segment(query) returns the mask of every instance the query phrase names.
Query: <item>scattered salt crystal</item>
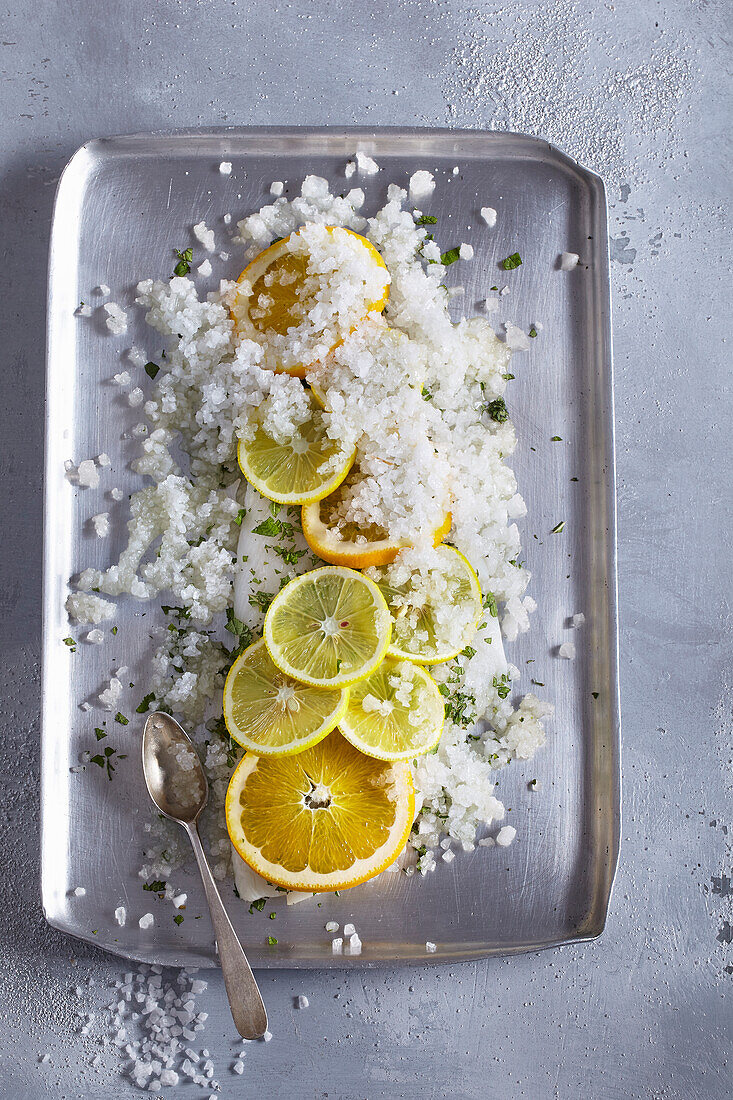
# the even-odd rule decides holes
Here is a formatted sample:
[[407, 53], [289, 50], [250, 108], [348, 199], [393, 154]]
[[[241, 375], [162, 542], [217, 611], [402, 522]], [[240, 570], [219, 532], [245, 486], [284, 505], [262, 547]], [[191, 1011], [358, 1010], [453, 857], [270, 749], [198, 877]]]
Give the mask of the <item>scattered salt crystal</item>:
[[337, 932], [339, 929], [339, 923], [334, 921], [330, 921], [325, 924], [325, 930], [329, 932]]
[[483, 305], [484, 308], [487, 313], [492, 313], [498, 311], [500, 307], [500, 303], [498, 298], [491, 296], [485, 299]]
[[465, 287], [462, 285], [456, 285], [458, 286], [448, 287], [447, 294], [449, 301], [464, 294], [465, 292]]
[[119, 501], [123, 499], [123, 493], [121, 489], [116, 487], [111, 489], [109, 494], [111, 498], [115, 501]]
[[161, 1072], [160, 1079], [161, 1085], [169, 1085], [174, 1086], [179, 1083], [179, 1077], [178, 1073], [170, 1069], [165, 1069]]
[[127, 353], [127, 358], [135, 367], [143, 367], [147, 361], [147, 356], [135, 345], [130, 347]]
[[74, 312], [76, 316], [88, 317], [92, 315], [92, 307], [85, 303], [81, 303]]
[[496, 224], [497, 220], [497, 211], [491, 207], [482, 207], [480, 211], [481, 218], [483, 219], [489, 228], [493, 228]]
[[139, 407], [144, 402], [144, 395], [143, 390], [139, 387], [135, 387], [130, 392], [128, 396], [128, 402], [131, 407]]
[[510, 292], [510, 288], [508, 285], [504, 285], [501, 289], [500, 291], [500, 295], [503, 296], [507, 296]]
[[243, 1074], [244, 1068], [244, 1064], [241, 1060], [237, 1060], [232, 1066], [233, 1072], [239, 1075]]
[[92, 709], [92, 705], [87, 701], [85, 701], [80, 704], [80, 709], [86, 713]]
[[507, 825], [502, 827], [496, 837], [496, 845], [502, 847], [508, 847], [514, 840], [516, 836], [516, 830], [513, 826]]
[[471, 260], [474, 256], [474, 247], [467, 243], [462, 243], [459, 248], [459, 258], [463, 260]]
[[50, 1054], [47, 1052], [40, 1056], [38, 1060], [40, 1064], [48, 1064], [50, 1061]]
[[560, 257], [560, 261], [559, 265], [561, 271], [570, 271], [578, 265], [580, 258], [578, 254], [569, 252], [563, 252]]
[[114, 335], [122, 335], [127, 329], [127, 315], [117, 303], [113, 302], [108, 302], [103, 305], [103, 308], [107, 314], [105, 322], [107, 329]]
[[206, 259], [197, 267], [198, 273], [204, 277], [209, 277], [212, 273], [212, 266], [210, 260]]
[[145, 930], [151, 927], [154, 923], [154, 917], [152, 913], [147, 913], [139, 919], [138, 925], [141, 929]]
[[521, 329], [510, 322], [505, 323], [506, 341], [507, 346], [514, 351], [524, 351], [529, 349], [531, 345], [530, 337]]
[[353, 923], [345, 923], [343, 930], [344, 936], [349, 936], [353, 935], [356, 931], [355, 927]]
[[495, 846], [496, 842], [493, 837], [486, 837], [478, 841], [478, 845], [481, 847], [491, 847]]
[[223, 175], [230, 175], [232, 171], [232, 163], [227, 161], [222, 161], [219, 165], [219, 172]]
[[359, 150], [356, 154], [356, 162], [357, 168], [360, 174], [371, 176], [380, 171], [379, 166], [375, 160]]
[[331, 943], [332, 949], [332, 954], [336, 955], [342, 953], [343, 943], [343, 937], [337, 937], [332, 939]]
[[82, 887], [75, 887], [71, 892], [72, 896], [78, 897], [82, 897], [86, 895], [86, 889]]
[[270, 193], [276, 197], [280, 197], [283, 193], [284, 189], [284, 185], [282, 181], [273, 181], [270, 187]]
[[104, 640], [104, 635], [102, 631], [96, 628], [94, 628], [86, 634], [85, 641], [90, 644], [99, 645], [103, 644]]
[[305, 1009], [309, 1007], [309, 1001], [307, 996], [301, 994], [296, 997], [296, 1004], [298, 1009]]
[[528, 782], [528, 787], [530, 791], [535, 792], [541, 789], [541, 783], [537, 779], [533, 779]]
[[442, 854], [442, 860], [447, 863], [451, 863], [455, 858], [455, 852], [448, 850]]
[[117, 385], [122, 386], [129, 384], [131, 380], [131, 377], [128, 371], [125, 370], [113, 376], [113, 380]]
[[187, 897], [186, 893], [181, 893], [172, 899], [172, 903], [175, 907], [179, 909], [183, 907], [186, 903]]
[[267, 1029], [262, 1037], [262, 1038], [265, 1042], [269, 1042], [271, 1041], [273, 1037], [272, 1033], [268, 1030]]
[[430, 941], [426, 941], [425, 945], [425, 949], [427, 953], [435, 953], [437, 949], [436, 944]]
[[98, 455], [96, 460], [97, 464], [101, 467], [107, 467], [111, 465], [111, 461], [108, 455], [104, 451]]
[[351, 955], [361, 955], [362, 941], [356, 932], [355, 932], [349, 936], [349, 942], [344, 952]]
[[215, 235], [213, 230], [208, 229], [203, 221], [193, 225], [193, 233], [196, 238], [209, 253], [215, 251]]
[[87, 487], [93, 489], [99, 487], [99, 473], [93, 460], [89, 459], [85, 459], [79, 465], [77, 471], [78, 484], [82, 487]]
[[356, 165], [355, 161], [348, 161], [345, 166], [344, 173], [346, 179], [350, 179], [355, 174], [356, 170]]
[[111, 292], [110, 288], [106, 283], [101, 283], [96, 289], [95, 287], [95, 292], [103, 296], [108, 296]]
[[224, 224], [228, 226], [229, 225], [231, 224], [232, 216], [229, 212], [223, 216], [223, 220]]
[[572, 627], [575, 628], [579, 627], [585, 623], [585, 617], [583, 613], [577, 613], [572, 616]]
[[127, 915], [125, 906], [120, 906], [115, 909], [114, 914], [115, 919], [117, 923], [121, 927], [125, 926], [126, 921], [126, 917]]
[[97, 538], [104, 538], [108, 536], [110, 530], [109, 513], [105, 512], [91, 516], [91, 523]]
[[565, 642], [560, 645], [558, 651], [559, 657], [570, 660], [574, 659], [576, 655], [576, 648], [574, 643], [570, 642]]
[[111, 619], [116, 613], [116, 605], [111, 601], [91, 593], [79, 592], [70, 594], [67, 598], [65, 605], [67, 612], [72, 619], [80, 623], [88, 623], [92, 625], [96, 625], [105, 620]]
[[427, 197], [432, 194], [435, 189], [435, 180], [433, 174], [424, 170], [418, 170], [410, 177], [409, 184], [409, 189], [410, 199], [414, 201]]

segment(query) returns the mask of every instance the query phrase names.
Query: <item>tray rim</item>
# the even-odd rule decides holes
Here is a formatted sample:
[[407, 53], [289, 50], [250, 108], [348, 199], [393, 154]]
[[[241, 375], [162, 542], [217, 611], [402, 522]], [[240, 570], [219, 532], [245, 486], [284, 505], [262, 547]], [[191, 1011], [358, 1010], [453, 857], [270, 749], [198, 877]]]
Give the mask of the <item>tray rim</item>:
[[437, 127], [281, 126], [219, 126], [143, 131], [92, 138], [81, 145], [68, 160], [57, 183], [50, 226], [46, 302], [46, 375], [44, 425], [43, 560], [40, 730], [41, 744], [40, 853], [40, 890], [43, 915], [50, 927], [122, 958], [163, 965], [217, 967], [215, 958], [197, 953], [182, 958], [175, 949], [131, 950], [84, 933], [51, 910], [48, 902], [49, 842], [52, 826], [45, 793], [52, 781], [52, 716], [48, 685], [50, 659], [51, 583], [49, 564], [53, 507], [52, 478], [54, 413], [51, 382], [54, 375], [53, 270], [59, 235], [58, 212], [71, 176], [86, 156], [97, 151], [106, 155], [148, 152], [151, 157], [164, 155], [156, 141], [176, 145], [187, 138], [209, 139], [223, 155], [227, 150], [226, 138], [283, 140], [299, 137], [336, 144], [347, 140], [364, 145], [387, 138], [456, 141], [468, 143], [469, 149], [444, 150], [464, 156], [471, 151], [476, 159], [490, 156], [490, 144], [511, 139], [526, 159], [533, 159], [541, 151], [584, 182], [596, 200], [595, 226], [602, 231], [597, 264], [594, 268], [595, 291], [599, 298], [599, 335], [597, 357], [603, 366], [603, 389], [608, 405], [605, 483], [608, 493], [606, 513], [607, 533], [611, 682], [609, 700], [611, 730], [609, 787], [612, 797], [611, 839], [593, 924], [583, 924], [566, 936], [541, 942], [492, 945], [458, 945], [427, 956], [405, 944], [399, 957], [337, 956], [262, 956], [249, 949], [253, 967], [259, 969], [361, 969], [451, 963], [541, 951], [596, 939], [603, 933], [607, 922], [620, 855], [622, 800], [619, 646], [616, 443], [615, 400], [607, 195], [603, 177], [542, 137], [513, 131]]

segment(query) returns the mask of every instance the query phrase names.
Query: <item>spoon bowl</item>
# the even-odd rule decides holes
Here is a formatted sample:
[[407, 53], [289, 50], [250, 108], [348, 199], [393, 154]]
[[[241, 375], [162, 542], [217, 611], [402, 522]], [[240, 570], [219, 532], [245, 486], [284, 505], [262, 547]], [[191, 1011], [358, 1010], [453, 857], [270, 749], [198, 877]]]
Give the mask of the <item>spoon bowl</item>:
[[197, 821], [208, 800], [208, 784], [204, 770], [193, 743], [178, 722], [165, 712], [157, 711], [147, 717], [142, 740], [142, 762], [145, 781], [152, 801], [163, 815], [181, 825], [187, 831], [193, 847], [210, 911], [226, 990], [234, 1021], [241, 1036], [247, 1039], [254, 1039], [266, 1034], [268, 1020], [263, 1001], [247, 959], [224, 906], [206, 857], [197, 828]]
[[149, 794], [156, 806], [164, 816], [180, 823], [192, 823], [196, 821], [205, 807], [208, 797], [208, 782], [201, 762], [191, 740], [177, 721], [164, 712], [155, 712], [149, 716], [144, 729], [142, 745], [143, 770]]

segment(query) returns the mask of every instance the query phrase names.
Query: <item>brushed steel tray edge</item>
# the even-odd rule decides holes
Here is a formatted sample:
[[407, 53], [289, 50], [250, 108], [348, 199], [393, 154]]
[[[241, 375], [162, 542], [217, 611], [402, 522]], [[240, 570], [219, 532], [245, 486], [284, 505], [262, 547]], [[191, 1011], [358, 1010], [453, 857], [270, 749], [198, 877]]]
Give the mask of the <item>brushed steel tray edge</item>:
[[611, 736], [607, 771], [613, 803], [604, 873], [597, 885], [593, 908], [577, 931], [562, 938], [493, 947], [481, 944], [456, 947], [439, 944], [435, 955], [425, 956], [423, 944], [400, 944], [400, 956], [348, 957], [269, 955], [250, 946], [247, 952], [253, 967], [270, 969], [315, 968], [367, 969], [408, 965], [433, 965], [534, 952], [592, 940], [601, 936], [606, 926], [620, 854], [621, 816], [621, 746], [619, 660], [614, 372], [613, 368], [607, 200], [603, 178], [545, 139], [510, 131], [454, 130], [445, 128], [277, 127], [218, 127], [205, 130], [193, 128], [136, 133], [91, 139], [76, 149], [60, 177], [55, 197], [49, 250], [47, 299], [46, 398], [45, 408], [43, 626], [41, 714], [41, 856], [40, 879], [42, 910], [47, 924], [59, 931], [123, 958], [165, 965], [219, 966], [215, 957], [205, 954], [122, 949], [107, 939], [84, 934], [59, 915], [51, 904], [47, 886], [53, 854], [53, 828], [46, 795], [53, 781], [53, 718], [49, 684], [53, 662], [53, 651], [48, 624], [51, 620], [51, 564], [54, 559], [52, 534], [54, 511], [50, 472], [55, 461], [52, 432], [54, 418], [51, 383], [61, 367], [53, 367], [58, 320], [52, 312], [53, 288], [50, 276], [55, 253], [61, 251], [62, 232], [56, 215], [71, 177], [97, 148], [107, 150], [112, 144], [123, 151], [125, 143], [142, 144], [158, 137], [162, 143], [189, 135], [212, 140], [212, 151], [227, 152], [226, 137], [249, 137], [331, 139], [336, 142], [347, 137], [368, 147], [369, 141], [387, 137], [418, 139], [451, 139], [472, 144], [496, 138], [512, 139], [529, 151], [541, 149], [586, 182], [595, 201], [594, 230], [604, 243], [602, 258], [593, 273], [601, 320], [595, 358], [603, 368], [603, 391], [609, 412], [606, 437], [607, 503], [607, 547], [609, 558], [609, 631], [612, 642], [612, 686], [606, 718]]

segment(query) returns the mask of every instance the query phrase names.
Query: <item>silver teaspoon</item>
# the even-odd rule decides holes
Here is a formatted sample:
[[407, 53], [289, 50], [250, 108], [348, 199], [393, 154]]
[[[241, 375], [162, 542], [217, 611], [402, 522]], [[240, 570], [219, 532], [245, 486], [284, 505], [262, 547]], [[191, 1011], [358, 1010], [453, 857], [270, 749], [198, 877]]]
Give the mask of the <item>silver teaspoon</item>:
[[252, 971], [225, 909], [205, 855], [198, 830], [197, 821], [208, 800], [208, 782], [198, 755], [190, 739], [178, 722], [164, 712], [153, 712], [147, 718], [142, 741], [142, 760], [144, 776], [150, 797], [162, 814], [180, 824], [187, 832], [192, 844], [202, 879], [215, 933], [226, 990], [233, 1018], [240, 1035], [247, 1039], [259, 1038], [266, 1032], [268, 1023], [266, 1010]]

